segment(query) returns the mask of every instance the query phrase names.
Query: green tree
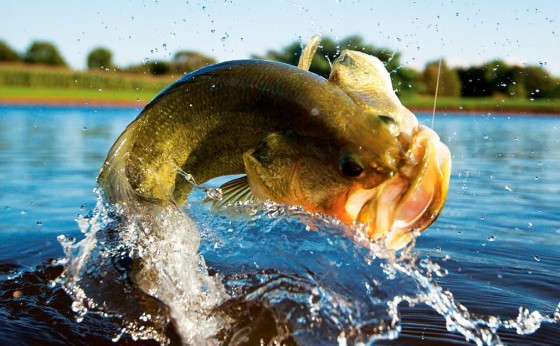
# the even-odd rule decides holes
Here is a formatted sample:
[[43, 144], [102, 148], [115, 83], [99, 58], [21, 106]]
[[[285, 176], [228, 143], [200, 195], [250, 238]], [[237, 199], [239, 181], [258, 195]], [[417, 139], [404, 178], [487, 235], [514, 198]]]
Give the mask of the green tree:
[[507, 89], [507, 93], [509, 97], [524, 98], [528, 98], [528, 93], [525, 86], [524, 79], [524, 67], [516, 66], [511, 66], [511, 80], [509, 84], [508, 82]]
[[151, 61], [145, 64], [147, 68], [149, 73], [155, 75], [162, 75], [167, 74], [171, 72], [171, 65], [169, 62], [160, 60], [155, 60], [157, 61]]
[[161, 60], [155, 60], [153, 61], [148, 61], [142, 64], [129, 66], [124, 70], [127, 72], [139, 74], [143, 74], [162, 75], [170, 73], [172, 70], [170, 62]]
[[51, 65], [56, 66], [66, 66], [66, 62], [64, 60], [56, 47], [52, 43], [43, 41], [34, 41], [30, 46], [26, 52], [24, 57], [24, 61], [31, 63], [35, 63]]
[[189, 73], [195, 70], [205, 66], [217, 63], [215, 59], [198, 52], [192, 51], [178, 51], [174, 56], [171, 69], [178, 73]]
[[[402, 68], [400, 61], [400, 53], [383, 48], [378, 48], [365, 42], [361, 36], [353, 35], [345, 38], [337, 42], [329, 37], [322, 38], [321, 43], [313, 59], [310, 67], [310, 71], [326, 78], [330, 76], [331, 66], [335, 59], [346, 49], [358, 51], [377, 57], [385, 64], [386, 69], [390, 72], [393, 85], [397, 92], [402, 93], [412, 93], [420, 89], [419, 75], [414, 73], [411, 69]], [[302, 44], [296, 41], [279, 50], [271, 50], [262, 56], [256, 55], [252, 57], [256, 58], [277, 61], [293, 65], [297, 65], [303, 48]]]
[[422, 81], [422, 74], [415, 69], [407, 67], [398, 68], [397, 72], [393, 74], [392, 80], [394, 88], [398, 96], [405, 96], [416, 95], [425, 92], [425, 87]]
[[88, 68], [92, 69], [105, 68], [110, 68], [112, 65], [112, 54], [110, 50], [102, 47], [99, 47], [94, 49], [88, 54], [87, 59], [87, 64]]
[[529, 97], [535, 99], [540, 98], [544, 98], [553, 97], [555, 90], [555, 82], [551, 75], [541, 66], [528, 66], [523, 69], [523, 71], [521, 80]]
[[[441, 62], [441, 70], [439, 61], [434, 61], [427, 64], [422, 74], [422, 78], [425, 86], [426, 87], [425, 92], [430, 95], [435, 95], [437, 86], [438, 96], [450, 96], [455, 97], [461, 95], [461, 81], [457, 72], [455, 69], [450, 69], [444, 59]], [[437, 83], [438, 75], [438, 69], [439, 71], [439, 87]]]
[[560, 99], [560, 78], [555, 78], [555, 80], [553, 84], [552, 95], [551, 97], [554, 98]]
[[505, 61], [497, 59], [489, 62], [483, 65], [483, 72], [484, 78], [488, 86], [489, 91], [490, 95], [495, 96], [500, 96], [509, 95], [512, 93], [507, 89], [511, 89], [511, 85], [514, 85], [515, 78], [514, 73], [514, 69], [505, 62]]
[[480, 66], [472, 66], [465, 69], [458, 69], [457, 72], [462, 86], [461, 91], [461, 95], [467, 97], [485, 97], [491, 95], [492, 89], [486, 78], [485, 69]]
[[[279, 50], [270, 50], [265, 53], [265, 55], [253, 55], [252, 57], [256, 59], [261, 59], [281, 62], [296, 66], [299, 60], [299, 56], [301, 55], [302, 47], [299, 42], [294, 42]], [[312, 66], [314, 66], [319, 58], [316, 55], [313, 59]]]
[[17, 52], [16, 52], [3, 41], [0, 40], [0, 61], [6, 62], [10, 62], [21, 61], [20, 57]]
[[556, 96], [556, 83], [554, 78], [541, 66], [510, 66], [502, 60], [493, 60], [480, 67], [472, 67], [467, 70], [463, 70], [459, 72], [463, 85], [463, 96], [502, 96], [526, 98], [551, 98]]
[[[353, 35], [343, 39], [338, 42], [329, 37], [322, 38], [321, 43], [316, 54], [313, 58], [310, 71], [320, 75], [326, 78], [329, 76], [332, 62], [346, 49], [354, 50], [378, 57], [385, 64], [388, 71], [392, 71], [398, 75], [397, 69], [400, 65], [400, 53], [393, 52], [387, 49], [377, 48], [370, 44], [365, 43], [362, 37], [357, 35]], [[257, 58], [282, 62], [293, 65], [297, 65], [303, 46], [298, 42], [294, 42], [279, 50], [270, 50], [263, 56], [253, 56]]]

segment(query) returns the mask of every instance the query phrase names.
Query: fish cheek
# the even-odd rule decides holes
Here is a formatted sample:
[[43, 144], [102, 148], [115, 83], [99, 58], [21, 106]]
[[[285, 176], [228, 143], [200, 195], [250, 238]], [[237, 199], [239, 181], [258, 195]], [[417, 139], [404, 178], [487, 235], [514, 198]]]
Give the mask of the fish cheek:
[[336, 199], [345, 194], [350, 190], [354, 182], [342, 177], [339, 171], [337, 160], [337, 155], [328, 155], [331, 153], [319, 152], [316, 147], [313, 156], [311, 151], [307, 151], [306, 155], [302, 155], [295, 170], [292, 185], [298, 198], [300, 204], [310, 211], [323, 213], [331, 215], [340, 216], [332, 209]]
[[243, 160], [249, 183], [253, 195], [262, 200], [267, 199], [282, 203], [293, 203], [293, 199], [291, 195], [290, 183], [294, 165], [297, 160], [297, 156], [288, 141], [280, 135], [276, 134], [271, 134], [262, 141], [257, 148], [249, 150], [244, 153]]

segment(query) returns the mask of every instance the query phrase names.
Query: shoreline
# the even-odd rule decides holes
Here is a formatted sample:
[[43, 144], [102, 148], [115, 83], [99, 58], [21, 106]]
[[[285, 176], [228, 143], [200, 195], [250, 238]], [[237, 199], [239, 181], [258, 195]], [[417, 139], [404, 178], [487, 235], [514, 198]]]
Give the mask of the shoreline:
[[[443, 107], [439, 109], [436, 108], [436, 114], [465, 115], [487, 115], [494, 116], [492, 115], [501, 116], [524, 116], [528, 115], [535, 116], [560, 117], [560, 109], [553, 110], [531, 109], [521, 109], [517, 108], [513, 109], [491, 109], [487, 108], [473, 109], [466, 109], [456, 110]], [[407, 108], [414, 113], [427, 113], [432, 114], [434, 108], [428, 107], [419, 107], [411, 106]]]
[[0, 98], [0, 106], [6, 106], [4, 107], [12, 106], [16, 107], [18, 106], [41, 107], [79, 107], [102, 108], [143, 108], [148, 102], [120, 100], [98, 99], [87, 99], [47, 98]]
[[[15, 97], [2, 98], [0, 95], [0, 106], [5, 107], [57, 107], [66, 108], [70, 107], [91, 108], [127, 108], [142, 109], [151, 101], [114, 100], [106, 99], [85, 99], [78, 98], [74, 99], [62, 98], [39, 98], [35, 97], [31, 98]], [[479, 109], [462, 109], [458, 110], [445, 107], [441, 107], [435, 110], [437, 114], [449, 114], [456, 115], [460, 114], [465, 115], [492, 115], [503, 116], [508, 115], [517, 116], [532, 115], [556, 117], [560, 117], [560, 109], [548, 110], [524, 108], [520, 108], [510, 109], [506, 108], [498, 109], [491, 109], [482, 107]], [[414, 113], [432, 113], [433, 107], [415, 106], [406, 106]]]

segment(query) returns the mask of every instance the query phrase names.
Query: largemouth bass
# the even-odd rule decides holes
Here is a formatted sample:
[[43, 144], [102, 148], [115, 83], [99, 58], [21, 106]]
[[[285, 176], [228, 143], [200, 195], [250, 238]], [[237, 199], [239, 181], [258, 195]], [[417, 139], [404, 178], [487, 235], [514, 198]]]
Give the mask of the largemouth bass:
[[250, 60], [226, 62], [206, 67], [185, 76], [160, 93], [125, 130], [110, 150], [97, 180], [109, 202], [126, 205], [132, 203], [183, 204], [193, 186], [191, 177], [197, 182], [224, 175], [242, 173], [247, 175], [223, 186], [225, 201], [253, 198], [303, 206], [309, 212], [332, 215], [347, 223], [360, 222], [368, 226], [368, 233], [373, 241], [384, 237], [388, 248], [401, 248], [410, 240], [412, 231], [422, 231], [436, 219], [445, 201], [450, 173], [450, 153], [432, 129], [419, 125], [413, 114], [402, 105], [393, 90], [388, 72], [377, 58], [355, 51], [346, 50], [335, 60], [328, 80], [307, 71], [318, 42], [314, 41], [304, 50], [299, 68], [276, 62]]

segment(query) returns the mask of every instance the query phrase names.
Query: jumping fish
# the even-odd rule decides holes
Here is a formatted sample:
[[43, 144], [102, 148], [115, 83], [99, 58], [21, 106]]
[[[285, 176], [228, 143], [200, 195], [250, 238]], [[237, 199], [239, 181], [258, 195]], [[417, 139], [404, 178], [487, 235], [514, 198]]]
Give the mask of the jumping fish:
[[276, 202], [302, 206], [306, 211], [334, 216], [346, 223], [359, 222], [365, 224], [371, 240], [384, 239], [389, 248], [400, 249], [409, 242], [413, 231], [422, 231], [437, 218], [444, 204], [449, 182], [451, 162], [450, 152], [432, 129], [419, 124], [414, 114], [403, 106], [393, 90], [389, 75], [380, 59], [356, 51], [344, 50], [334, 62], [328, 80], [307, 71], [319, 42], [315, 36], [303, 51], [298, 67], [276, 62], [253, 60], [230, 61], [205, 67], [186, 75], [165, 89], [151, 101], [121, 135], [110, 150], [98, 178], [98, 182], [110, 203], [126, 205], [132, 203], [183, 204], [193, 186], [193, 181], [203, 182], [215, 177], [232, 174], [246, 175], [223, 185], [224, 200], [231, 202], [241, 199], [271, 200]]

